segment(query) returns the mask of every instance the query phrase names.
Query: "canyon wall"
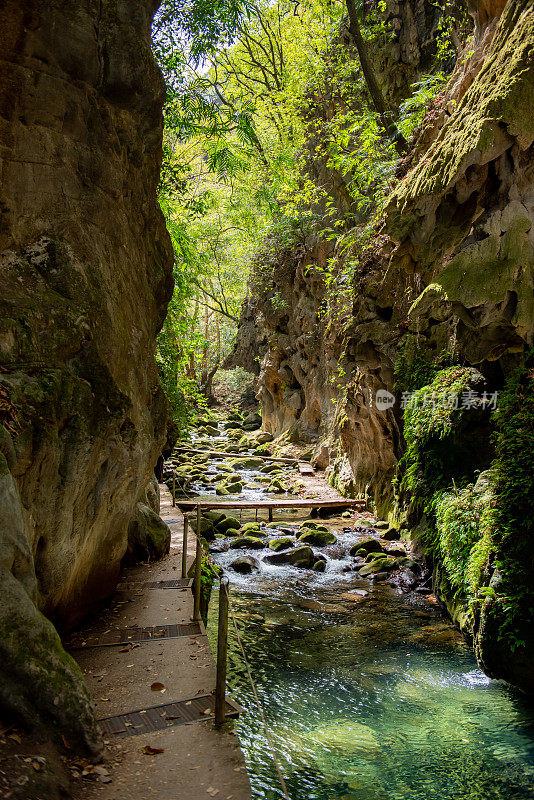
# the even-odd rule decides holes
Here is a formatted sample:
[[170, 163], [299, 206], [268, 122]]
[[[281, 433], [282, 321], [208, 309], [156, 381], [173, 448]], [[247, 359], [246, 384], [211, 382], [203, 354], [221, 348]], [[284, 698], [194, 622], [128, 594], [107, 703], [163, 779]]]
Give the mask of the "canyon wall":
[[[534, 4], [529, 0], [472, 2], [474, 32], [461, 50], [447, 87], [430, 110], [412, 142], [409, 157], [399, 164], [397, 184], [382, 218], [365, 240], [355, 237], [354, 247], [323, 239], [315, 232], [294, 229], [292, 245], [269, 240], [257, 259], [247, 302], [243, 308], [234, 361], [256, 373], [265, 429], [311, 445], [314, 463], [326, 468], [332, 482], [345, 494], [365, 496], [375, 511], [412, 530], [412, 538], [424, 543], [435, 569], [435, 590], [467, 635], [473, 638], [480, 662], [489, 673], [505, 677], [532, 692], [534, 688], [527, 665], [532, 656], [532, 637], [525, 643], [525, 609], [534, 586], [533, 570], [516, 566], [533, 555], [520, 549], [528, 539], [527, 516], [515, 525], [517, 542], [506, 545], [515, 551], [515, 588], [508, 588], [497, 598], [502, 610], [511, 594], [519, 595], [517, 645], [499, 634], [498, 625], [487, 622], [498, 601], [488, 597], [499, 582], [497, 564], [508, 563], [503, 551], [505, 537], [496, 534], [478, 578], [486, 586], [488, 598], [456, 596], [443, 577], [441, 552], [430, 546], [423, 507], [430, 498], [409, 490], [404, 476], [414, 465], [406, 461], [406, 436], [404, 406], [410, 393], [432, 383], [437, 371], [443, 370], [441, 387], [462, 386], [462, 391], [501, 392], [534, 339], [534, 116]], [[397, 34], [377, 63], [387, 66], [382, 73], [383, 89], [391, 98], [398, 90], [398, 77], [407, 69], [405, 52], [411, 54], [410, 80], [418, 76], [417, 42], [428, 42], [429, 28], [412, 26], [423, 4], [386, 3]], [[465, 439], [455, 438], [456, 466], [446, 476], [475, 481], [477, 472], [491, 466], [495, 457], [494, 430], [489, 411], [460, 426]], [[377, 406], [377, 393], [388, 391], [395, 399], [394, 405]], [[517, 497], [522, 516], [533, 503]], [[399, 58], [401, 71], [388, 71], [387, 65]], [[411, 49], [401, 47], [410, 32]], [[446, 372], [456, 364], [467, 372]], [[498, 490], [491, 504], [499, 507]], [[436, 438], [447, 436], [436, 427]]]
[[40, 727], [59, 729], [71, 744], [97, 750], [98, 735], [79, 669], [63, 650], [51, 620], [61, 628], [69, 628], [113, 589], [126, 548], [128, 527], [145, 492], [165, 435], [166, 405], [159, 386], [154, 355], [156, 334], [162, 323], [172, 288], [172, 251], [156, 196], [160, 159], [164, 84], [150, 51], [150, 27], [157, 4], [152, 0], [59, 2], [3, 0], [1, 32], [3, 66], [0, 78], [1, 255], [0, 332], [0, 598], [1, 708]]

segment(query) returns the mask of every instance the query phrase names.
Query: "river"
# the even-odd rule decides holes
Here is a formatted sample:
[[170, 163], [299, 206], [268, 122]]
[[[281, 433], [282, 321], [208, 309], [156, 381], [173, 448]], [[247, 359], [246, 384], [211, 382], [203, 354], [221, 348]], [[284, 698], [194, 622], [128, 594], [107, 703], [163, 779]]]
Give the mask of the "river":
[[[212, 554], [230, 577], [232, 611], [291, 800], [534, 800], [534, 708], [518, 691], [501, 681], [490, 680], [478, 668], [472, 652], [433, 599], [383, 583], [373, 583], [345, 570], [350, 561], [347, 550], [355, 535], [337, 531], [338, 543], [330, 550], [326, 571], [318, 574], [284, 565], [276, 566], [262, 562], [263, 551], [252, 553], [260, 562], [260, 571], [250, 575], [239, 575], [230, 568], [231, 560], [245, 551], [231, 550]], [[230, 624], [228, 682], [230, 694], [245, 710], [235, 725], [246, 758], [254, 800], [274, 800], [283, 796], [265, 729], [254, 698], [236, 633]], [[216, 638], [217, 591], [213, 593], [207, 631], [213, 646]], [[254, 488], [246, 496], [266, 496]], [[204, 496], [207, 487], [195, 487]]]

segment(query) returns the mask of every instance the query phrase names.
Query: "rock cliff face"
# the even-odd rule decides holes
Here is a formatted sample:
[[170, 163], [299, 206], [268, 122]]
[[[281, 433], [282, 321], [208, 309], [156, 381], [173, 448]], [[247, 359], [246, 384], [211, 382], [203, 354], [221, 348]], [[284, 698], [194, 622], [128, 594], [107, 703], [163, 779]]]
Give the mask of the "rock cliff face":
[[[314, 461], [327, 468], [332, 480], [343, 492], [365, 494], [380, 514], [406, 515], [411, 526], [424, 523], [413, 497], [395, 495], [393, 479], [405, 447], [401, 393], [432, 383], [433, 370], [455, 363], [477, 368], [487, 392], [500, 391], [534, 337], [534, 163], [533, 159], [534, 5], [530, 0], [473, 2], [474, 34], [462, 52], [439, 105], [428, 115], [381, 222], [370, 242], [341, 253], [337, 243], [320, 241], [313, 233], [296, 232], [291, 247], [269, 242], [259, 258], [248, 302], [243, 311], [234, 359], [246, 366], [246, 349], [262, 358], [259, 372], [249, 358], [248, 369], [256, 371], [265, 427], [276, 435], [286, 430], [296, 439], [314, 443]], [[490, 647], [479, 636], [476, 644], [481, 662], [493, 674], [504, 675], [530, 691], [533, 687], [522, 666], [505, 668], [506, 648], [496, 645], [495, 624]], [[493, 456], [490, 424], [480, 429], [474, 468], [486, 469]], [[386, 4], [399, 15], [397, 28], [398, 54], [408, 52], [399, 45], [413, 15], [412, 4]], [[380, 390], [395, 394], [394, 406], [376, 406]], [[471, 634], [484, 628], [484, 617], [463, 626]], [[329, 284], [324, 279], [327, 258], [336, 262]], [[453, 609], [452, 594], [443, 586], [442, 597]], [[499, 658], [480, 657], [482, 650], [488, 655], [493, 647]], [[497, 545], [491, 558], [500, 559]], [[397, 91], [394, 79], [389, 94]]]
[[156, 199], [160, 158], [164, 86], [148, 46], [155, 0], [58, 2], [5, 0], [2, 6], [2, 71], [0, 77], [0, 163], [2, 172], [0, 238], [2, 288], [0, 298], [0, 648], [2, 666], [1, 707], [43, 726], [57, 725], [71, 743], [95, 749], [98, 739], [80, 672], [63, 650], [49, 618], [63, 628], [74, 623], [112, 590], [127, 543], [128, 527], [150, 478], [165, 432], [165, 403], [159, 388], [154, 355], [155, 341], [172, 288], [170, 244]]

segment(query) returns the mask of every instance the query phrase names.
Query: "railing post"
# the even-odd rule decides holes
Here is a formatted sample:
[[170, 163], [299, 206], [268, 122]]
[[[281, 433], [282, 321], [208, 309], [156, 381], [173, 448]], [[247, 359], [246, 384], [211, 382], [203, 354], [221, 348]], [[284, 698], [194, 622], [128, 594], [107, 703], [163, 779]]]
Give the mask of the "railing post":
[[181, 575], [182, 579], [187, 579], [187, 551], [188, 529], [188, 524], [189, 520], [187, 515], [184, 515], [183, 535], [182, 550], [182, 570]]
[[195, 575], [194, 596], [194, 607], [193, 620], [198, 622], [201, 618], [200, 607], [201, 581], [201, 571], [203, 550], [202, 550], [200, 528], [201, 510], [200, 503], [197, 507], [197, 520], [196, 543]]
[[217, 663], [215, 697], [215, 721], [216, 725], [222, 725], [226, 717], [226, 680], [227, 658], [228, 619], [229, 605], [229, 582], [227, 577], [223, 577], [220, 582], [219, 603], [218, 631], [217, 644]]
[[173, 467], [172, 486], [173, 486], [172, 493], [172, 506], [175, 507], [175, 470]]

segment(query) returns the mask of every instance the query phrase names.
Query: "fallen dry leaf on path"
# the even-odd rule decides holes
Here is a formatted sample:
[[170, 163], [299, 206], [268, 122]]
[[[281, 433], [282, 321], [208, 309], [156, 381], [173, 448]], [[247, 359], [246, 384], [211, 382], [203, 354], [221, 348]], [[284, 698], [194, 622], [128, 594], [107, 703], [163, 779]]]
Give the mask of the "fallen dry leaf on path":
[[164, 748], [154, 748], [149, 745], [145, 745], [142, 749], [143, 754], [150, 755], [155, 755], [160, 754], [164, 752]]

